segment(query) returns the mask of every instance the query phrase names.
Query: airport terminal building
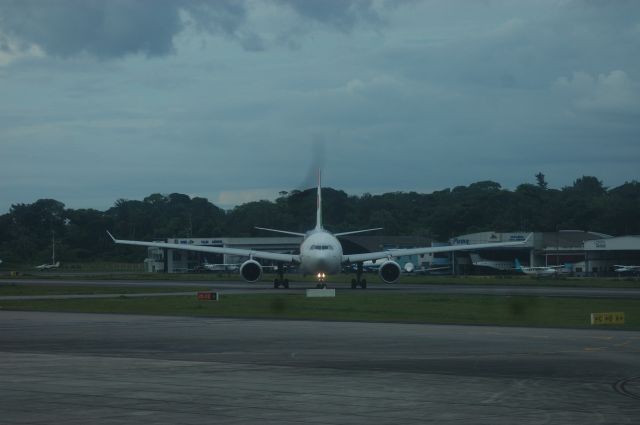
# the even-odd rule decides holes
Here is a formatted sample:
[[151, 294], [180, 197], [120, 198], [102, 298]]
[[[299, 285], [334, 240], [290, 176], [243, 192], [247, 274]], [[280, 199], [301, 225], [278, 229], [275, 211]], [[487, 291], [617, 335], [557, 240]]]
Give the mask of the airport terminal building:
[[[345, 253], [353, 253], [377, 251], [388, 249], [428, 246], [461, 245], [501, 242], [527, 241], [522, 247], [506, 247], [481, 250], [475, 253], [464, 251], [442, 254], [415, 256], [398, 259], [401, 266], [410, 261], [419, 269], [437, 268], [439, 274], [495, 274], [497, 270], [475, 265], [471, 253], [488, 261], [514, 264], [517, 258], [524, 266], [549, 266], [562, 265], [569, 266], [573, 274], [579, 276], [601, 276], [612, 275], [613, 265], [640, 265], [640, 236], [630, 236], [612, 237], [603, 233], [572, 230], [562, 230], [557, 232], [533, 232], [531, 238], [527, 239], [529, 232], [482, 232], [457, 236], [445, 242], [436, 242], [424, 237], [410, 236], [350, 236], [340, 239]], [[230, 266], [242, 263], [246, 258], [231, 255], [215, 254], [150, 247], [144, 268], [150, 272], [162, 272], [175, 273], [201, 270], [203, 264], [218, 265], [218, 271], [236, 270]], [[168, 238], [159, 242], [273, 251], [279, 253], [298, 254], [302, 237], [257, 237], [241, 238], [211, 237], [207, 238]], [[266, 261], [261, 261], [264, 266], [276, 265]], [[514, 272], [510, 269], [501, 272]]]

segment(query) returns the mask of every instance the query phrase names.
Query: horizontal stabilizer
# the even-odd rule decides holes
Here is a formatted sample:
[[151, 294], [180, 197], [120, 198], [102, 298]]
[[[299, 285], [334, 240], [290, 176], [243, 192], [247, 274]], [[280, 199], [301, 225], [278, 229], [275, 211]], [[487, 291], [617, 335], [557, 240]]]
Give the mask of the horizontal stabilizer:
[[337, 236], [342, 236], [354, 234], [367, 232], [379, 230], [381, 230], [384, 228], [370, 228], [372, 229], [368, 229], [353, 231], [343, 232], [339, 233], [335, 233], [334, 236], [339, 237]]
[[305, 233], [294, 232], [281, 230], [275, 229], [266, 228], [258, 227], [257, 226], [254, 228], [261, 230], [269, 231], [273, 232], [286, 234], [298, 236], [305, 236]]

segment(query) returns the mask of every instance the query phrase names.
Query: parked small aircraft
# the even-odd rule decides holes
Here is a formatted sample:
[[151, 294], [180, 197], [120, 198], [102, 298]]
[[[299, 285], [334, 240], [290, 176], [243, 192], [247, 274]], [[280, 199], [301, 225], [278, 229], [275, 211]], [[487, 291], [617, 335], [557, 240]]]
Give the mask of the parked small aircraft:
[[522, 266], [517, 258], [515, 260], [515, 268], [516, 270], [528, 275], [533, 275], [537, 277], [546, 276], [554, 276], [565, 271], [564, 266], [560, 265], [554, 266], [544, 266], [526, 267]]
[[618, 273], [633, 272], [640, 272], [640, 266], [636, 265], [614, 265], [614, 271]]
[[200, 267], [204, 270], [209, 271], [224, 272], [235, 271], [239, 270], [239, 264], [229, 263], [231, 264], [221, 263], [213, 264], [215, 263], [209, 263], [205, 260]]
[[55, 269], [60, 267], [60, 263], [58, 260], [57, 262], [50, 264], [44, 264], [36, 266], [35, 265], [35, 269], [40, 270], [44, 270]]
[[497, 270], [505, 271], [509, 271], [514, 269], [512, 261], [501, 261], [487, 260], [483, 258], [477, 253], [471, 253], [470, 256], [472, 263], [474, 266], [491, 268]]
[[55, 269], [60, 267], [60, 262], [55, 260], [55, 237], [52, 231], [52, 260], [50, 264], [43, 264], [36, 266], [35, 265], [35, 269], [40, 270], [44, 270]]

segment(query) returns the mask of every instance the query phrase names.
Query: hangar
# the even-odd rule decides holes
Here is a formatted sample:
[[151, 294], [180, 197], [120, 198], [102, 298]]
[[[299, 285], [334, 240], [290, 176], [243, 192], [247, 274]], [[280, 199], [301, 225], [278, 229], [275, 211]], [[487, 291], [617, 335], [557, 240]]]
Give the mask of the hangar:
[[[483, 259], [513, 264], [517, 257], [523, 265], [536, 266], [571, 265], [573, 273], [580, 276], [598, 276], [613, 275], [613, 266], [618, 264], [631, 265], [640, 265], [640, 236], [629, 236], [613, 237], [602, 233], [574, 230], [561, 230], [557, 232], [535, 232], [523, 247], [506, 247], [479, 251]], [[341, 239], [345, 253], [367, 252], [384, 249], [447, 245], [460, 245], [497, 242], [524, 241], [530, 232], [481, 232], [457, 236], [444, 243], [417, 236], [348, 236]], [[148, 248], [148, 257], [145, 261], [145, 270], [149, 272], [184, 272], [197, 270], [203, 263], [226, 265], [241, 263], [245, 259], [235, 256], [156, 248]], [[298, 253], [302, 237], [251, 237], [247, 238], [214, 237], [210, 238], [169, 238], [158, 241], [171, 243], [251, 249], [294, 254]], [[417, 268], [449, 267], [445, 273], [462, 274], [495, 273], [495, 271], [473, 265], [468, 251], [459, 253], [428, 255], [412, 258], [401, 259], [400, 264], [410, 260]], [[275, 265], [263, 261], [264, 266]]]
[[[570, 265], [573, 274], [580, 276], [601, 276], [614, 275], [613, 266], [621, 264], [626, 265], [640, 265], [640, 236], [627, 236], [615, 237], [605, 234], [596, 232], [573, 230], [562, 230], [555, 232], [534, 232], [532, 237], [523, 248], [503, 248], [482, 250], [481, 256], [489, 260], [511, 262], [518, 258], [524, 265], [540, 266]], [[468, 244], [520, 240], [529, 234], [525, 232], [506, 233], [492, 232], [481, 232], [455, 237], [450, 240], [450, 244]], [[452, 258], [455, 273], [465, 274], [479, 272], [478, 267], [473, 267], [468, 253], [459, 253], [456, 258]]]
[[594, 273], [610, 273], [615, 265], [640, 265], [640, 236], [621, 236], [595, 240], [585, 242], [584, 248], [585, 256], [585, 270]]
[[[236, 264], [245, 260], [233, 255], [206, 253], [149, 247], [148, 256], [145, 260], [145, 271], [150, 272], [159, 272], [176, 273], [194, 271], [204, 263], [217, 264]], [[245, 238], [217, 237], [215, 238], [169, 238], [155, 241], [178, 244], [191, 244], [207, 246], [264, 250], [281, 253], [296, 253], [303, 238], [299, 237], [267, 237]], [[272, 265], [267, 262], [263, 262], [263, 265]]]

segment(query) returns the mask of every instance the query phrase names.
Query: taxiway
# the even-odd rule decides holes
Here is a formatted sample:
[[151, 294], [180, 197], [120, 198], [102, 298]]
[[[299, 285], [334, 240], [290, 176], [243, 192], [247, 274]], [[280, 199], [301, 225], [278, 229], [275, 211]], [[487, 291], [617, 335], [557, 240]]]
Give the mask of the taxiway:
[[338, 322], [226, 319], [0, 311], [0, 424], [30, 423], [167, 424], [249, 424], [396, 424], [451, 423], [500, 424], [635, 423], [640, 414], [640, 332]]
[[[549, 297], [598, 298], [609, 298], [640, 299], [640, 288], [600, 288], [548, 286], [500, 285], [465, 284], [412, 284], [400, 283], [391, 285], [382, 283], [369, 283], [366, 290], [358, 289], [353, 291], [348, 283], [337, 283], [329, 282], [328, 286], [339, 291], [348, 291], [352, 293], [368, 293], [372, 292], [391, 293], [413, 293], [447, 295], [545, 296]], [[274, 289], [273, 284], [265, 281], [250, 283], [242, 281], [228, 281], [220, 280], [204, 281], [200, 280], [182, 281], [156, 279], [150, 280], [120, 279], [114, 280], [71, 279], [0, 279], [0, 285], [77, 286], [150, 287], [182, 287], [199, 288], [216, 291], [223, 294], [246, 293], [300, 293], [307, 289], [314, 288], [317, 284], [310, 282], [298, 282], [292, 281], [289, 289]]]

